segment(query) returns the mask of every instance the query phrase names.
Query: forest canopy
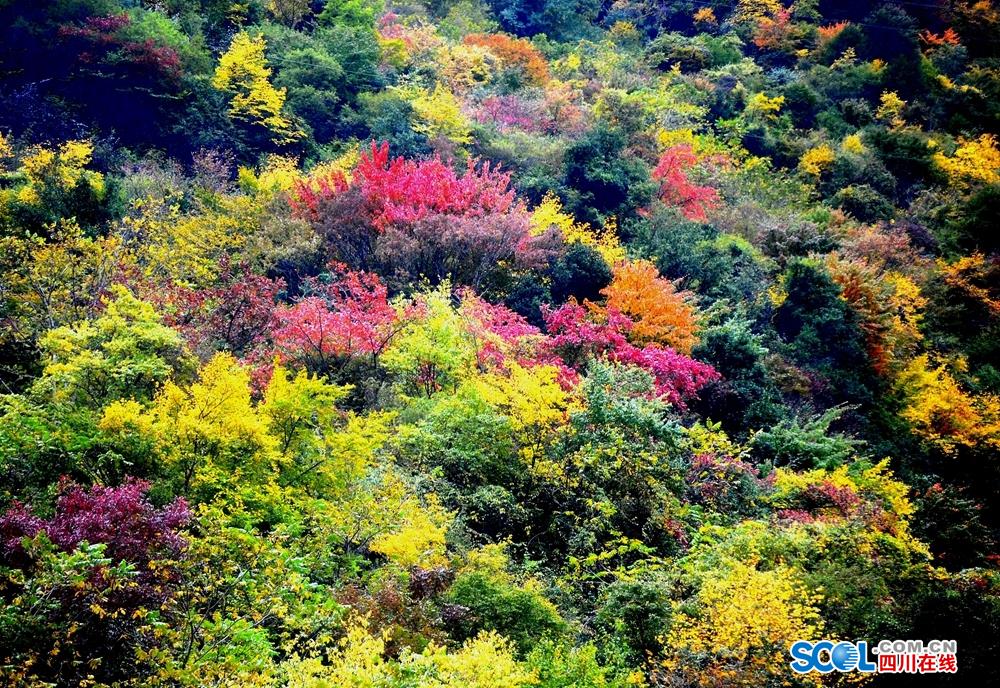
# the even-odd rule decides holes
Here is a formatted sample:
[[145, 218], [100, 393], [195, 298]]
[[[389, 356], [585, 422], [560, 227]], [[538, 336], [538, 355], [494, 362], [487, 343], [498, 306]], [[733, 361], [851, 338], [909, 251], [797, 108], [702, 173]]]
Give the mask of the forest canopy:
[[[844, 676], [791, 673], [788, 652], [795, 640], [956, 639], [958, 673], [933, 676], [934, 685], [990, 685], [1000, 644], [1000, 10], [992, 0], [841, 2], [822, 0], [242, 0], [2, 0], [0, 16], [0, 684], [18, 687], [708, 688], [843, 685]], [[883, 686], [886, 676], [853, 676]]]

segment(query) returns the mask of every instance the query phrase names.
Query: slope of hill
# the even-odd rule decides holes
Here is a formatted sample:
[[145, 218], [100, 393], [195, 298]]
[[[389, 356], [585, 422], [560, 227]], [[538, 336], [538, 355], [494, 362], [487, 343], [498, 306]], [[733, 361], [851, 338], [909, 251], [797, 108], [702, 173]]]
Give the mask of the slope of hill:
[[793, 674], [788, 647], [803, 640], [956, 639], [958, 671], [924, 678], [928, 685], [991, 685], [1000, 636], [1000, 510], [1000, 9], [986, 1], [678, 0], [385, 0], [4, 0], [0, 2], [0, 674], [7, 686], [557, 687], [842, 685], [843, 674]]

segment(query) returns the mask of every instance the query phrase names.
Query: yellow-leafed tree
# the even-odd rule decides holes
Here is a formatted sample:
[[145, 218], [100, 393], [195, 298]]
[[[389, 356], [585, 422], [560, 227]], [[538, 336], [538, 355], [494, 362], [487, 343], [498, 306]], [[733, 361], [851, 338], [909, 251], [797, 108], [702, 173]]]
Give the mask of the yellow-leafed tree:
[[221, 56], [212, 81], [214, 87], [229, 94], [231, 98], [229, 114], [232, 118], [265, 128], [270, 132], [272, 140], [277, 144], [287, 144], [303, 135], [283, 112], [287, 90], [275, 88], [270, 81], [272, 71], [267, 65], [265, 56], [266, 44], [263, 36], [251, 36], [245, 32], [239, 32], [233, 39], [228, 50]]
[[963, 390], [945, 365], [934, 365], [925, 353], [913, 359], [896, 379], [896, 390], [904, 398], [904, 407], [900, 415], [912, 425], [914, 433], [947, 454], [953, 454], [961, 447], [973, 448], [980, 447], [1000, 448], [1000, 399], [993, 395], [986, 394], [972, 395]]
[[1000, 152], [995, 135], [985, 134], [977, 139], [962, 140], [952, 156], [946, 156], [942, 153], [937, 153], [932, 157], [935, 163], [948, 177], [951, 182], [959, 186], [965, 186], [972, 183], [994, 184], [1000, 181]]
[[816, 605], [820, 598], [806, 590], [792, 569], [780, 566], [766, 572], [742, 563], [734, 562], [728, 570], [705, 581], [693, 602], [698, 612], [688, 611], [688, 604], [676, 616], [665, 643], [669, 649], [664, 661], [665, 668], [690, 686], [745, 686], [784, 685], [788, 675], [787, 651], [792, 642], [817, 638], [823, 627]]

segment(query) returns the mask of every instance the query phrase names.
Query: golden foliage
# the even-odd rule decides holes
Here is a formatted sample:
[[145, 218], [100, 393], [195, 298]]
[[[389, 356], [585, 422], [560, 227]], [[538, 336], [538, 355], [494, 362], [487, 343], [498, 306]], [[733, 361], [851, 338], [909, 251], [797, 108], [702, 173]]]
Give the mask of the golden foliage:
[[933, 161], [947, 176], [950, 182], [962, 187], [971, 183], [992, 184], [1000, 182], [1000, 148], [998, 148], [996, 135], [984, 134], [977, 139], [961, 139], [953, 155], [947, 156], [940, 152], [933, 154]]
[[905, 401], [900, 416], [909, 422], [918, 436], [947, 454], [955, 454], [960, 447], [1000, 449], [1000, 399], [990, 394], [972, 395], [962, 389], [945, 364], [935, 364], [926, 353], [914, 358], [898, 376], [894, 387]]
[[718, 21], [713, 9], [709, 7], [703, 7], [694, 12], [693, 20], [698, 24], [716, 25]]
[[477, 45], [488, 49], [496, 55], [508, 66], [522, 69], [529, 82], [535, 85], [544, 85], [549, 79], [548, 66], [543, 55], [528, 40], [521, 38], [514, 38], [501, 34], [469, 34], [464, 39], [464, 44], [469, 45]]
[[1000, 267], [995, 261], [988, 261], [982, 253], [976, 252], [968, 256], [963, 257], [950, 264], [939, 258], [937, 264], [946, 284], [960, 293], [983, 304], [995, 315], [1000, 315], [1000, 286], [998, 286], [997, 278]]
[[916, 347], [923, 339], [919, 327], [927, 301], [921, 294], [919, 287], [908, 277], [896, 271], [879, 271], [866, 261], [849, 261], [832, 254], [825, 261], [833, 279], [842, 288], [841, 297], [850, 304], [861, 317], [861, 328], [864, 332], [869, 355], [877, 372], [884, 374], [891, 369], [896, 369], [912, 355]]
[[[105, 182], [102, 173], [86, 169], [92, 160], [93, 146], [92, 142], [81, 140], [71, 140], [65, 142], [55, 149], [42, 146], [36, 146], [30, 149], [20, 162], [20, 172], [26, 183], [7, 191], [0, 192], [0, 201], [5, 201], [12, 196], [19, 202], [28, 205], [36, 205], [41, 202], [42, 194], [49, 189], [66, 192], [81, 184], [88, 185], [97, 197], [103, 197], [105, 190]], [[5, 139], [6, 151], [10, 154], [10, 148]]]
[[445, 563], [445, 536], [453, 516], [442, 507], [433, 494], [426, 496], [422, 505], [415, 499], [403, 499], [400, 518], [391, 531], [380, 534], [371, 542], [370, 549], [385, 556], [391, 561], [405, 568], [417, 565], [430, 566]]
[[790, 685], [787, 658], [788, 647], [796, 640], [818, 638], [823, 626], [816, 604], [822, 599], [807, 590], [794, 569], [780, 566], [764, 572], [744, 563], [732, 562], [728, 568], [704, 581], [694, 600], [697, 611], [680, 608], [665, 639], [666, 653], [663, 665], [667, 670], [683, 674], [685, 685], [751, 687], [766, 685]]
[[749, 115], [768, 120], [775, 120], [785, 101], [785, 96], [768, 97], [765, 93], [759, 92], [752, 96], [746, 106], [746, 111]]
[[509, 417], [514, 430], [519, 436], [522, 455], [527, 463], [533, 464], [537, 455], [542, 452], [553, 431], [565, 424], [572, 406], [572, 399], [559, 383], [559, 370], [553, 366], [542, 365], [526, 368], [514, 362], [509, 362], [505, 372], [478, 375], [473, 382], [475, 389], [486, 402]]
[[905, 125], [905, 121], [902, 116], [903, 111], [907, 105], [907, 102], [900, 98], [896, 91], [884, 91], [880, 97], [880, 103], [876, 113], [876, 117], [882, 120], [887, 121], [894, 127], [901, 127]]
[[660, 276], [656, 266], [645, 260], [619, 262], [615, 267], [613, 281], [601, 293], [606, 296], [606, 307], [620, 312], [633, 319], [634, 325], [629, 333], [630, 337], [639, 343], [656, 343], [671, 347], [681, 353], [689, 354], [698, 341], [697, 334], [697, 312], [691, 301], [691, 293], [677, 291], [674, 283]]
[[230, 117], [263, 127], [271, 132], [274, 142], [280, 144], [289, 143], [302, 136], [302, 132], [298, 130], [283, 112], [286, 96], [286, 89], [277, 89], [270, 83], [271, 69], [267, 66], [265, 57], [266, 43], [262, 35], [251, 37], [245, 30], [235, 35], [227, 51], [222, 54], [212, 80], [213, 87], [231, 95]]
[[415, 688], [519, 688], [537, 683], [535, 674], [517, 662], [511, 642], [494, 632], [485, 632], [467, 641], [458, 649], [450, 652], [440, 645], [430, 644], [420, 653], [405, 649], [396, 664], [385, 659], [387, 635], [374, 635], [363, 618], [355, 618], [349, 621], [347, 632], [336, 648], [323, 657], [293, 658], [283, 665], [289, 688], [376, 688], [393, 685], [406, 685]]
[[799, 169], [809, 175], [817, 178], [821, 176], [824, 171], [832, 165], [836, 158], [834, 151], [828, 144], [822, 144], [806, 151], [801, 158], [799, 162]]
[[457, 144], [463, 144], [471, 141], [471, 124], [461, 108], [460, 102], [450, 90], [438, 82], [432, 91], [421, 87], [404, 87], [396, 89], [412, 106], [416, 119], [412, 124], [413, 131], [425, 135], [429, 140], [444, 139]]
[[625, 250], [619, 241], [613, 225], [606, 226], [600, 231], [596, 231], [587, 224], [575, 222], [569, 214], [565, 213], [559, 200], [554, 194], [548, 193], [532, 212], [529, 222], [532, 235], [538, 236], [553, 228], [558, 230], [566, 243], [581, 243], [597, 250], [609, 265], [614, 265], [625, 259]]
[[778, 14], [785, 8], [780, 0], [739, 0], [733, 16], [733, 20], [738, 23], [751, 23], [755, 24], [764, 19], [774, 18]]

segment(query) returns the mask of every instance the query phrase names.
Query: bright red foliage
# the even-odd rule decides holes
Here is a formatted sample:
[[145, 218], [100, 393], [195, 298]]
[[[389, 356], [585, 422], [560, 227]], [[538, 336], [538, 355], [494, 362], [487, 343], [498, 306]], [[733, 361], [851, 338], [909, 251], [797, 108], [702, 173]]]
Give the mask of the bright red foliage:
[[417, 161], [397, 157], [390, 160], [388, 144], [374, 145], [362, 156], [349, 182], [338, 173], [301, 182], [294, 187], [289, 200], [296, 213], [309, 221], [326, 241], [330, 254], [354, 269], [377, 272], [392, 286], [404, 286], [415, 279], [426, 278], [436, 283], [449, 277], [453, 283], [478, 287], [514, 260], [519, 268], [531, 268], [545, 259], [544, 245], [531, 236], [528, 212], [510, 187], [510, 176], [487, 164], [480, 166], [472, 160], [461, 177], [439, 158]]
[[314, 294], [303, 298], [293, 305], [279, 309], [277, 313], [277, 326], [272, 335], [276, 349], [280, 356], [314, 370], [328, 371], [334, 360], [369, 355], [375, 357], [383, 350], [394, 332], [397, 314], [388, 301], [386, 288], [376, 275], [351, 271], [341, 266], [334, 266], [340, 273], [336, 281], [330, 284], [310, 283]]
[[699, 186], [691, 182], [686, 172], [699, 161], [690, 144], [682, 144], [672, 147], [663, 153], [653, 173], [653, 177], [661, 183], [659, 199], [667, 205], [679, 207], [684, 216], [694, 221], [706, 221], [708, 213], [718, 206], [720, 199], [716, 189], [706, 186]]
[[721, 377], [713, 367], [678, 353], [672, 349], [649, 346], [639, 349], [631, 345], [621, 352], [615, 352], [611, 359], [624, 363], [630, 363], [646, 370], [652, 374], [655, 380], [657, 393], [680, 408], [685, 408], [685, 401], [694, 398], [700, 388]]
[[695, 396], [700, 388], [720, 377], [712, 366], [694, 360], [671, 349], [651, 345], [640, 349], [628, 341], [627, 334], [634, 324], [629, 318], [611, 309], [606, 311], [604, 320], [597, 321], [590, 317], [586, 308], [572, 301], [554, 310], [542, 308], [549, 336], [547, 345], [551, 353], [578, 369], [591, 357], [603, 357], [611, 361], [636, 366], [650, 373], [654, 378], [655, 392], [679, 408], [685, 408], [685, 402]]
[[465, 175], [460, 177], [438, 158], [414, 162], [401, 157], [390, 159], [388, 142], [378, 145], [373, 142], [370, 151], [362, 155], [351, 183], [338, 173], [297, 183], [290, 198], [291, 205], [299, 214], [308, 218], [316, 213], [322, 200], [341, 194], [351, 188], [359, 188], [373, 223], [381, 232], [394, 223], [412, 223], [434, 213], [480, 217], [495, 213], [506, 213], [515, 206], [515, 192], [509, 187], [510, 175], [499, 171], [486, 163], [478, 170], [474, 159], [469, 161]]
[[422, 161], [407, 160], [401, 157], [390, 159], [388, 142], [380, 146], [373, 143], [370, 152], [363, 155], [356, 169], [356, 179], [371, 210], [373, 223], [381, 230], [394, 223], [411, 223], [434, 213], [481, 217], [494, 213], [508, 213], [515, 205], [515, 192], [509, 187], [510, 175], [490, 166], [488, 162], [477, 168], [476, 160], [470, 160], [465, 174], [460, 177], [437, 157]]
[[466, 288], [461, 291], [462, 313], [468, 320], [469, 330], [479, 345], [478, 357], [480, 365], [502, 366], [509, 355], [513, 355], [525, 366], [536, 362], [536, 346], [541, 340], [541, 331], [526, 321], [523, 317], [505, 306], [491, 303], [477, 296], [473, 290]]
[[349, 187], [346, 177], [338, 171], [323, 175], [312, 175], [304, 180], [296, 180], [289, 195], [289, 203], [293, 210], [298, 216], [314, 222], [318, 219], [320, 205], [323, 200], [337, 196], [346, 191]]
[[631, 328], [632, 321], [617, 311], [609, 310], [603, 323], [590, 319], [586, 308], [573, 300], [554, 310], [543, 307], [543, 315], [549, 336], [549, 346], [571, 365], [581, 363], [587, 356], [599, 356], [609, 351], [620, 350], [629, 346], [626, 334]]
[[928, 47], [939, 47], [944, 45], [955, 46], [962, 44], [958, 35], [953, 28], [947, 28], [943, 33], [939, 35], [927, 30], [920, 33], [920, 38]]

